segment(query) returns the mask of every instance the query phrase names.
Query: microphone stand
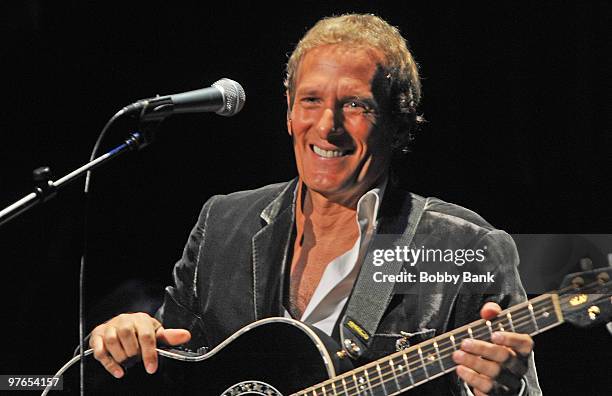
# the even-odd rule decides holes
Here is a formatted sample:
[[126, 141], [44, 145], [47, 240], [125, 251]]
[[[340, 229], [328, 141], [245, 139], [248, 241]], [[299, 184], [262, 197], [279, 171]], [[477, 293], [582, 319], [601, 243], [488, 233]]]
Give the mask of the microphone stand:
[[94, 169], [106, 163], [128, 151], [140, 150], [151, 142], [153, 137], [153, 128], [145, 128], [145, 132], [134, 132], [120, 145], [55, 181], [51, 180], [51, 170], [47, 167], [36, 168], [33, 172], [33, 176], [37, 185], [32, 193], [27, 195], [0, 211], [0, 227], [4, 224], [35, 206], [39, 203], [48, 201], [56, 195], [58, 190], [83, 176], [89, 171]]
[[[55, 181], [51, 180], [51, 171], [49, 167], [41, 167], [33, 170], [33, 178], [37, 185], [34, 191], [0, 211], [0, 227], [4, 224], [42, 202], [46, 202], [56, 196], [59, 189], [71, 183], [84, 175], [88, 175], [85, 192], [87, 196], [90, 171], [112, 160], [125, 152], [139, 150], [145, 147], [153, 141], [155, 132], [165, 116], [161, 115], [148, 121], [140, 123], [140, 132], [134, 132], [120, 145]], [[85, 237], [80, 266], [79, 291], [79, 346], [81, 358], [80, 363], [80, 394], [84, 395], [84, 354], [85, 348], [84, 343], [83, 294], [84, 269], [86, 258], [86, 239]], [[121, 110], [112, 117], [105, 127], [99, 139], [103, 137], [108, 127], [119, 117], [124, 114], [126, 110]], [[141, 116], [148, 110], [146, 105], [141, 112]], [[96, 142], [95, 151], [100, 142]]]

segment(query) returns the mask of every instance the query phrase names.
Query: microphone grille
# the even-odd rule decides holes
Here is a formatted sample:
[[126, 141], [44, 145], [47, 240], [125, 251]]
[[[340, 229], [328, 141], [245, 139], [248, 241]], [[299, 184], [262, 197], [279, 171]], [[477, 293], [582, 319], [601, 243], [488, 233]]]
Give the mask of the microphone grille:
[[240, 112], [243, 107], [246, 100], [245, 92], [242, 86], [236, 81], [227, 78], [223, 78], [212, 84], [212, 85], [218, 88], [222, 91], [224, 100], [224, 106], [219, 110], [216, 113], [223, 116], [232, 116]]

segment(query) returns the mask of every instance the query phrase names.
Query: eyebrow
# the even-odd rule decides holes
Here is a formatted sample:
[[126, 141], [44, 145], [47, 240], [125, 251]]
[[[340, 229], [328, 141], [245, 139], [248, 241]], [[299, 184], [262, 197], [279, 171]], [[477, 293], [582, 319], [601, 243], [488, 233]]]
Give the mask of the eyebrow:
[[300, 88], [296, 91], [296, 95], [311, 95], [318, 94], [320, 90], [319, 89], [319, 88], [312, 86], [306, 86], [308, 87]]

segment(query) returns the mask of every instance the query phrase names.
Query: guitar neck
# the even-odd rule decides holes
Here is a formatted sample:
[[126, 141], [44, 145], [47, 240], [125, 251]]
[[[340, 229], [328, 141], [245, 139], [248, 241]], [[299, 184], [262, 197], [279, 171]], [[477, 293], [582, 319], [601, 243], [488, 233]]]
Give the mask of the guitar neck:
[[389, 395], [396, 394], [420, 385], [455, 369], [456, 365], [452, 359], [452, 353], [459, 349], [462, 339], [473, 339], [490, 341], [494, 331], [508, 331], [536, 335], [564, 322], [558, 294], [552, 293], [540, 296], [502, 311], [497, 317], [491, 320], [479, 320], [383, 358], [296, 393], [294, 396], [303, 395], [319, 396], [324, 395]]

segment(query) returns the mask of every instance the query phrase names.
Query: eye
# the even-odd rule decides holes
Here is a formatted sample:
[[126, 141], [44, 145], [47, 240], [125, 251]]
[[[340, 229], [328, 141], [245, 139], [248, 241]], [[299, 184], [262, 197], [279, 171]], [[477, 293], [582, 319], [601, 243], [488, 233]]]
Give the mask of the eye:
[[370, 114], [375, 113], [374, 108], [366, 102], [354, 99], [355, 100], [350, 100], [343, 104], [343, 112], [350, 114]]
[[312, 107], [320, 103], [320, 98], [313, 96], [307, 96], [300, 98], [300, 104], [301, 102], [303, 106], [308, 107]]

